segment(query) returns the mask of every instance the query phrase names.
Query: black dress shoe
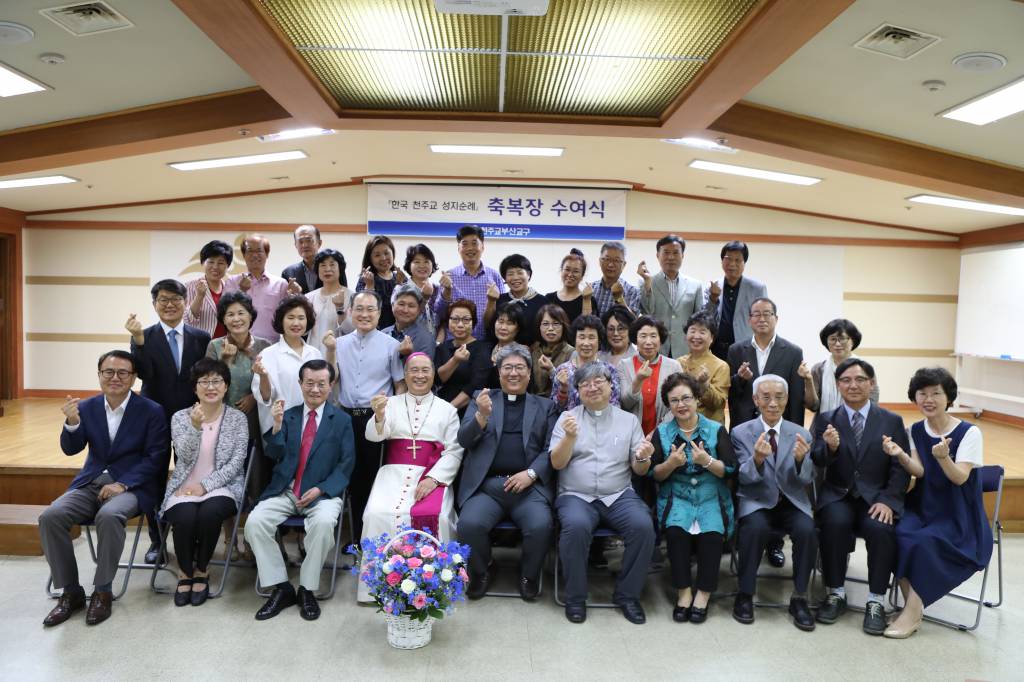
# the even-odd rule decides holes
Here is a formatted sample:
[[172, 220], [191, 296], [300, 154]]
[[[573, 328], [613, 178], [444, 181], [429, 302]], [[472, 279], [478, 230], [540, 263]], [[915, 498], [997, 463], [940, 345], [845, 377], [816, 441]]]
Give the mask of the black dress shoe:
[[113, 596], [111, 592], [104, 592], [94, 591], [89, 600], [86, 615], [86, 625], [96, 625], [106, 620], [111, 616]]
[[153, 565], [163, 565], [167, 563], [166, 553], [161, 552], [161, 546], [155, 543], [150, 545], [144, 557], [145, 563]]
[[707, 618], [707, 608], [691, 607], [691, 613], [690, 622], [693, 624], [699, 624], [705, 622]]
[[799, 629], [805, 631], [813, 631], [815, 627], [814, 619], [811, 613], [806, 598], [792, 597], [789, 606], [789, 613], [793, 618], [794, 625]]
[[623, 599], [616, 601], [616, 605], [620, 608], [624, 617], [632, 623], [637, 624], [644, 624], [647, 620], [642, 606], [638, 600], [632, 599]]
[[737, 621], [743, 624], [752, 624], [755, 620], [754, 616], [753, 601], [752, 595], [741, 593], [737, 593], [734, 601], [733, 614], [733, 618]]
[[191, 591], [190, 601], [192, 606], [200, 606], [207, 601], [209, 595], [208, 576], [203, 577], [196, 577], [193, 579], [193, 583], [202, 585], [203, 589], [199, 591]]
[[286, 587], [279, 586], [275, 586], [270, 596], [265, 603], [258, 611], [254, 617], [258, 620], [266, 620], [274, 617], [286, 608], [295, 605], [297, 601], [296, 595], [293, 587], [289, 584], [285, 583]]
[[587, 618], [586, 604], [566, 604], [565, 609], [565, 617], [572, 623], [583, 623]]
[[[174, 603], [176, 607], [182, 607], [191, 603], [191, 586], [193, 583], [193, 579], [180, 579], [177, 584], [176, 590], [174, 594]], [[181, 587], [188, 587], [190, 590], [180, 591]]]
[[478, 600], [485, 596], [496, 574], [496, 564], [492, 561], [488, 566], [484, 574], [478, 575], [474, 573], [470, 575], [469, 587], [466, 592], [467, 599]]
[[819, 608], [816, 618], [817, 622], [824, 624], [832, 624], [836, 622], [841, 615], [845, 612], [847, 605], [846, 598], [833, 594], [829, 594]]
[[76, 590], [65, 588], [63, 593], [59, 598], [57, 604], [44, 619], [43, 626], [50, 627], [58, 625], [68, 620], [75, 612], [85, 608], [86, 604], [85, 593], [83, 587], [80, 587]]
[[315, 596], [310, 590], [300, 586], [298, 590], [298, 602], [300, 613], [303, 619], [310, 621], [315, 620], [320, 617], [321, 611]]
[[539, 581], [521, 576], [519, 586], [519, 592], [522, 599], [526, 601], [532, 601], [536, 599], [540, 591]]
[[782, 568], [785, 564], [785, 557], [782, 546], [781, 545], [774, 547], [770, 547], [766, 549], [766, 555], [770, 565], [776, 568]]
[[691, 607], [682, 607], [677, 605], [673, 608], [672, 617], [675, 622], [683, 623], [691, 620]]
[[876, 601], [869, 601], [866, 605], [864, 614], [863, 627], [864, 632], [870, 635], [879, 636], [883, 634], [886, 628], [885, 613], [883, 605]]

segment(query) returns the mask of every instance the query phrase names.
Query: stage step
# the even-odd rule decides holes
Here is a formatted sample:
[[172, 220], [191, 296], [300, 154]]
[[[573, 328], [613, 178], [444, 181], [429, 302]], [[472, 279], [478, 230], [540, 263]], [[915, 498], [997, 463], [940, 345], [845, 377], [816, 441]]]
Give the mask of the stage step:
[[[0, 555], [39, 556], [43, 554], [38, 527], [39, 516], [47, 509], [46, 505], [0, 504]], [[72, 538], [77, 538], [80, 534], [82, 529], [78, 526], [74, 526], [71, 531]]]

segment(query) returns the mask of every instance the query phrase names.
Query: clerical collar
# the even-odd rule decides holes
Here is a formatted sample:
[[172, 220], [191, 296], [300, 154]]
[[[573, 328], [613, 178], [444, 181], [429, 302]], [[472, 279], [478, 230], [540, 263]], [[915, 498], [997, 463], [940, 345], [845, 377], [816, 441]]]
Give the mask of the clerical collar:
[[517, 394], [513, 394], [505, 393], [505, 399], [510, 402], [514, 402], [518, 399], [518, 395]]
[[599, 410], [595, 410], [584, 406], [585, 411], [595, 417], [601, 417], [608, 412], [609, 405]]

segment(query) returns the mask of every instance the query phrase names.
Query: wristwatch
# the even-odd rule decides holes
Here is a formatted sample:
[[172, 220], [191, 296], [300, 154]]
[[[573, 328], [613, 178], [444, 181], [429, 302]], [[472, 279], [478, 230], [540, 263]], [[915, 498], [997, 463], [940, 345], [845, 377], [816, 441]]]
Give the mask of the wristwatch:
[[530, 477], [531, 481], [536, 481], [538, 477], [538, 476], [534, 469], [530, 468], [529, 467], [526, 471], [527, 475]]

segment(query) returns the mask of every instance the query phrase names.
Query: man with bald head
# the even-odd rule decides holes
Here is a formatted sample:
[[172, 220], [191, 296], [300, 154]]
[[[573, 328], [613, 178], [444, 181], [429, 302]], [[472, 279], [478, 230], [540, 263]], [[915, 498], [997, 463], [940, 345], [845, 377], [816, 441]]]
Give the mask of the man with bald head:
[[242, 243], [241, 250], [247, 268], [246, 272], [228, 277], [224, 286], [225, 291], [239, 290], [249, 295], [257, 312], [256, 319], [252, 325], [251, 332], [254, 337], [263, 338], [273, 343], [279, 340], [280, 334], [273, 329], [274, 313], [279, 303], [287, 296], [301, 293], [301, 287], [297, 281], [286, 282], [284, 279], [265, 273], [271, 245], [265, 235], [254, 233], [246, 235]]
[[301, 293], [305, 294], [323, 287], [314, 260], [322, 245], [320, 231], [313, 225], [306, 224], [298, 226], [294, 232], [294, 244], [301, 261], [287, 267], [282, 271], [281, 276], [284, 280], [290, 282], [294, 280], [301, 288]]

